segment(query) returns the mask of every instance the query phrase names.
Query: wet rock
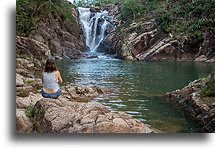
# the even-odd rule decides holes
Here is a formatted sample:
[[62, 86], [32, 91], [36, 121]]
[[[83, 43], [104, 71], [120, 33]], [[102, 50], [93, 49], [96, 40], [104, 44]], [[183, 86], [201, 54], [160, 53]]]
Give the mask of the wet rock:
[[98, 56], [96, 55], [88, 55], [84, 58], [91, 59], [98, 58]]
[[212, 58], [206, 61], [206, 62], [213, 63], [215, 62], [215, 57], [212, 57]]
[[122, 56], [119, 54], [116, 54], [112, 55], [113, 58], [122, 59]]
[[99, 12], [101, 11], [99, 7], [90, 7], [90, 11], [94, 13]]
[[200, 56], [193, 61], [197, 62], [203, 62], [207, 61], [207, 59], [205, 55], [202, 55]]
[[63, 57], [71, 59], [78, 59], [82, 57], [83, 55], [84, 54], [80, 51], [76, 49], [72, 49], [65, 47], [63, 49]]
[[122, 59], [129, 60], [133, 60], [135, 59], [131, 56], [126, 56]]

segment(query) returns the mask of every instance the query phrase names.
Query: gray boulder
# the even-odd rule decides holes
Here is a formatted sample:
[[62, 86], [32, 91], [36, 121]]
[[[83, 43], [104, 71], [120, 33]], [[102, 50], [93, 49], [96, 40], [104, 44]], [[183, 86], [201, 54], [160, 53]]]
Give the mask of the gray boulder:
[[151, 133], [152, 131], [146, 126], [141, 122], [129, 116], [125, 113], [113, 113], [108, 110], [105, 106], [99, 103], [93, 102], [84, 103], [72, 102], [64, 98], [60, 98], [56, 100], [52, 99], [43, 99], [37, 102], [33, 110], [33, 116], [38, 121], [35, 128], [39, 131], [43, 133]]
[[66, 98], [72, 101], [89, 101], [89, 100], [98, 96], [99, 96], [99, 94], [103, 93], [103, 90], [99, 89], [101, 88], [96, 87], [80, 86], [73, 86], [67, 85], [69, 86], [64, 86], [60, 87], [62, 88], [62, 96], [59, 97], [63, 97]]

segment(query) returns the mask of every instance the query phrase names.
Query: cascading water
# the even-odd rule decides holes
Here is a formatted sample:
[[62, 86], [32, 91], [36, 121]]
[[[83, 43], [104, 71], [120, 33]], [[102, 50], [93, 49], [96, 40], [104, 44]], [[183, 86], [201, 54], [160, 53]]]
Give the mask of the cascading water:
[[77, 7], [80, 15], [80, 20], [82, 24], [82, 26], [86, 40], [86, 44], [89, 48], [91, 52], [95, 52], [100, 45], [100, 44], [105, 38], [107, 34], [106, 31], [106, 27], [107, 29], [108, 24], [110, 24], [108, 21], [108, 11], [96, 12], [94, 13], [90, 11], [90, 8]]

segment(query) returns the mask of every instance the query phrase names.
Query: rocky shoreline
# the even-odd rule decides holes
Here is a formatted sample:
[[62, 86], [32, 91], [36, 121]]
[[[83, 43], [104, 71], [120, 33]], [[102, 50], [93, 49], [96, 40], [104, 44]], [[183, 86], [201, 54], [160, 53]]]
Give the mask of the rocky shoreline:
[[[42, 88], [42, 82], [41, 78], [34, 73], [40, 73], [46, 59], [50, 57], [50, 53], [49, 50], [36, 41], [32, 40], [36, 48], [29, 49], [29, 47], [25, 47], [23, 43], [22, 46], [17, 46], [17, 52], [22, 51], [22, 49], [28, 50], [28, 55], [17, 55], [16, 62], [16, 132], [19, 133], [153, 133], [153, 131], [138, 120], [134, 119], [130, 116], [123, 112], [113, 113], [100, 103], [90, 102], [88, 101], [102, 94], [106, 93], [106, 90], [97, 87], [77, 86], [67, 85], [69, 86], [61, 86], [62, 90], [62, 95], [57, 99], [48, 99], [43, 98], [40, 92]], [[34, 51], [38, 51], [36, 50], [43, 51], [40, 56], [36, 56]]]
[[40, 93], [35, 93], [31, 92], [27, 97], [16, 97], [16, 132], [19, 133], [152, 133], [153, 131], [138, 120], [134, 119], [130, 116], [123, 112], [113, 113], [109, 110], [103, 105], [99, 103], [93, 102], [86, 102], [104, 92], [97, 87], [75, 86], [62, 86], [62, 95], [57, 99], [43, 98]]
[[215, 97], [207, 97], [202, 94], [202, 88], [206, 86], [209, 80], [208, 78], [202, 78], [189, 83], [189, 85], [180, 90], [178, 90], [171, 92], [165, 94], [165, 98], [172, 102], [174, 104], [176, 104], [181, 107], [183, 111], [184, 111], [190, 115], [194, 118], [198, 120], [201, 125], [202, 123], [203, 127], [202, 132], [206, 132], [213, 133], [215, 132]]
[[[56, 59], [77, 59], [85, 57], [84, 53], [86, 49], [85, 41], [78, 18], [78, 12], [73, 8], [70, 15], [74, 15], [75, 21], [74, 26], [70, 26], [64, 22], [61, 18], [50, 13], [46, 20], [39, 21], [35, 34], [29, 37], [16, 36], [16, 127], [17, 133], [155, 133], [153, 131], [138, 120], [134, 119], [123, 112], [113, 113], [100, 103], [88, 102], [106, 91], [97, 87], [77, 86], [62, 86], [62, 95], [57, 99], [45, 99], [41, 96], [40, 91], [42, 87], [42, 82], [38, 75], [41, 71], [46, 59], [53, 57]], [[91, 8], [92, 13], [102, 10], [109, 10], [114, 19], [110, 20], [111, 24], [118, 28], [107, 30], [108, 34], [106, 38], [101, 44], [106, 53], [115, 54], [116, 57], [128, 60], [153, 61], [184, 61], [207, 62], [214, 62], [215, 58], [212, 52], [209, 48], [213, 38], [206, 32], [201, 40], [193, 40], [185, 37], [182, 41], [178, 41], [170, 34], [164, 34], [155, 28], [156, 24], [155, 20], [142, 20], [139, 22], [134, 22], [126, 28], [117, 29], [122, 25], [122, 20], [115, 19], [119, 15], [122, 8], [121, 4], [112, 4], [102, 8]], [[215, 97], [208, 98], [201, 95], [201, 88], [202, 84], [206, 83], [206, 80], [201, 79], [193, 82], [181, 90], [177, 90], [166, 94], [165, 97], [174, 103], [179, 104], [181, 107], [204, 125], [203, 131], [208, 132], [215, 132]]]
[[[42, 88], [42, 80], [34, 72], [40, 73], [42, 65], [44, 65], [44, 59], [40, 60], [35, 56], [34, 56], [30, 50], [31, 57], [16, 57], [17, 64], [16, 68], [16, 132], [19, 133], [152, 133], [153, 131], [138, 120], [134, 119], [125, 113], [123, 112], [113, 113], [100, 103], [90, 102], [88, 101], [102, 94], [106, 93], [106, 91], [98, 87], [76, 86], [69, 85], [67, 86], [61, 86], [62, 91], [62, 95], [57, 99], [47, 99], [43, 98], [40, 92]], [[20, 46], [17, 46], [17, 47], [19, 51]], [[46, 54], [46, 58], [50, 57]]]
[[74, 14], [76, 25], [71, 28], [59, 18], [50, 14], [46, 21], [40, 21], [35, 35], [31, 37], [16, 36], [16, 132], [19, 133], [152, 133], [153, 131], [139, 121], [122, 112], [114, 113], [110, 111], [103, 105], [99, 103], [89, 102], [90, 98], [91, 100], [106, 91], [97, 87], [77, 86], [61, 86], [62, 90], [62, 95], [57, 99], [44, 99], [40, 93], [42, 86], [42, 82], [40, 76], [46, 60], [51, 57], [58, 59], [64, 58], [74, 59], [81, 58], [84, 56], [83, 52], [85, 48], [84, 39], [81, 27], [78, 21], [78, 15], [76, 10], [72, 9], [71, 13]]
[[16, 115], [17, 119], [17, 132], [20, 133], [151, 133], [152, 131], [146, 126], [141, 122], [133, 118], [122, 112], [114, 113], [110, 112], [105, 106], [99, 103], [92, 102], [84, 103], [68, 101], [67, 99], [61, 97], [55, 100], [53, 99], [42, 99], [38, 101], [33, 108], [31, 112], [31, 116], [29, 119], [25, 114], [23, 109], [17, 109]]

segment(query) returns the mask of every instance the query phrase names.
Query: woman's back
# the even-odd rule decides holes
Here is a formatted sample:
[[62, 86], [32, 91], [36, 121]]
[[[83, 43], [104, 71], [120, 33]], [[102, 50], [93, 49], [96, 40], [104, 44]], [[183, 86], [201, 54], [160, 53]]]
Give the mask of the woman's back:
[[42, 80], [44, 85], [42, 90], [41, 93], [44, 98], [58, 98], [60, 96], [61, 92], [61, 91], [60, 87], [58, 83], [62, 83], [62, 79], [59, 70], [58, 72], [55, 64], [55, 61], [52, 59], [48, 59], [46, 62], [45, 68], [43, 72], [42, 73]]
[[56, 77], [56, 71], [52, 71], [54, 72], [44, 72], [43, 80], [44, 82], [44, 88], [47, 90], [55, 90], [59, 88], [58, 81]]

